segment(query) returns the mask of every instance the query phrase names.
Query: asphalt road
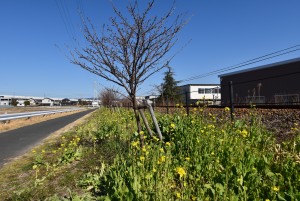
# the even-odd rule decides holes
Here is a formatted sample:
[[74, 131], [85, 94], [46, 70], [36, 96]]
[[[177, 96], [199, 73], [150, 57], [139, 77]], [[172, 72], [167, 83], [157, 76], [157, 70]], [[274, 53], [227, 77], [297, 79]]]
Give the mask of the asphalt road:
[[80, 118], [95, 110], [88, 110], [81, 112], [62, 117], [50, 120], [32, 125], [24, 127], [18, 129], [0, 133], [0, 167], [11, 159], [21, 155], [28, 151], [29, 149], [38, 144], [52, 133], [62, 128]]

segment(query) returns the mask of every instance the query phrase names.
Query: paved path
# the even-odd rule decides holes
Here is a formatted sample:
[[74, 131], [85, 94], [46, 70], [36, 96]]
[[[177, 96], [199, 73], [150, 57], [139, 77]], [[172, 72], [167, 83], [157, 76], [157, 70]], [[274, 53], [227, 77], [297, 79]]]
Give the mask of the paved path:
[[34, 146], [38, 144], [52, 133], [62, 128], [80, 118], [95, 110], [87, 110], [82, 112], [81, 112], [62, 117], [50, 120], [32, 125], [24, 127], [18, 129], [0, 133], [0, 167], [12, 158], [19, 156], [23, 154], [27, 151]]

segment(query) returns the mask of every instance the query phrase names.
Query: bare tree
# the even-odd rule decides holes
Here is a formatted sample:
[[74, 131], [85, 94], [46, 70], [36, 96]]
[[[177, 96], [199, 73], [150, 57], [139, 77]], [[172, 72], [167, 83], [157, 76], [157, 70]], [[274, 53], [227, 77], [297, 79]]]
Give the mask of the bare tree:
[[113, 89], [106, 88], [100, 92], [99, 97], [103, 106], [113, 106], [115, 101], [118, 99], [118, 95], [116, 91]]
[[120, 86], [126, 90], [132, 103], [139, 132], [141, 128], [137, 106], [136, 95], [137, 89], [145, 80], [155, 73], [168, 66], [169, 63], [173, 56], [166, 58], [168, 53], [174, 45], [177, 40], [177, 35], [186, 23], [182, 14], [174, 16], [174, 5], [164, 14], [160, 16], [152, 15], [151, 13], [154, 7], [154, 0], [150, 0], [147, 4], [144, 9], [140, 8], [137, 0], [128, 2], [127, 13], [123, 13], [112, 4], [115, 16], [110, 19], [110, 25], [103, 25], [102, 30], [97, 30], [93, 23], [88, 19], [83, 19], [83, 34], [89, 46], [76, 48], [71, 53], [72, 57], [71, 62], [99, 76]]

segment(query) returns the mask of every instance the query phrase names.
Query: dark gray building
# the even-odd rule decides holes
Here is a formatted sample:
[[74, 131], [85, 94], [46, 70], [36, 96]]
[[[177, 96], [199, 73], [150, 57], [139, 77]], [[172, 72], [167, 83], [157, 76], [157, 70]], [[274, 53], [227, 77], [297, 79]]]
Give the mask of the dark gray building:
[[246, 104], [248, 105], [252, 103], [255, 104], [266, 104], [291, 105], [300, 104], [299, 100], [300, 92], [300, 58], [285, 61], [262, 66], [248, 69], [226, 74], [220, 75], [219, 74], [221, 86], [221, 104], [225, 106], [229, 105], [229, 96], [230, 98], [229, 85], [230, 81], [232, 81], [233, 89], [233, 101], [236, 105], [240, 104], [242, 105]]

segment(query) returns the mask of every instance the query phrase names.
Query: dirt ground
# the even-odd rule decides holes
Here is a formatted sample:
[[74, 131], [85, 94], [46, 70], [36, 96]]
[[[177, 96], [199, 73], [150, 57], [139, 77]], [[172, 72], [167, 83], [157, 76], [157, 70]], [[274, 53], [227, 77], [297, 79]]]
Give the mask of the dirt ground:
[[[261, 118], [261, 121], [266, 128], [273, 133], [274, 133], [279, 142], [293, 138], [295, 133], [300, 133], [300, 109], [262, 109], [258, 108], [254, 109], [240, 108], [235, 108], [235, 115], [236, 119], [243, 118], [249, 118], [249, 113], [254, 113], [256, 117]], [[220, 117], [224, 112], [224, 108], [205, 108], [206, 115], [210, 113]], [[163, 113], [167, 113], [166, 108], [155, 108], [155, 110]], [[174, 113], [179, 108], [171, 107], [169, 109], [169, 113]], [[190, 108], [191, 113], [194, 109]], [[186, 109], [182, 108], [184, 111]]]
[[[44, 115], [21, 119], [11, 120], [7, 122], [0, 122], [0, 133], [11, 130], [30, 125], [48, 120], [60, 117], [65, 116], [79, 112], [81, 111], [79, 110], [75, 110], [77, 111], [72, 111], [68, 112], [53, 114]], [[19, 113], [26, 112], [41, 111], [48, 110], [63, 109], [60, 107], [61, 108], [53, 107], [15, 107], [11, 108], [0, 108], [0, 114], [6, 114]], [[67, 108], [62, 108], [65, 109]]]

